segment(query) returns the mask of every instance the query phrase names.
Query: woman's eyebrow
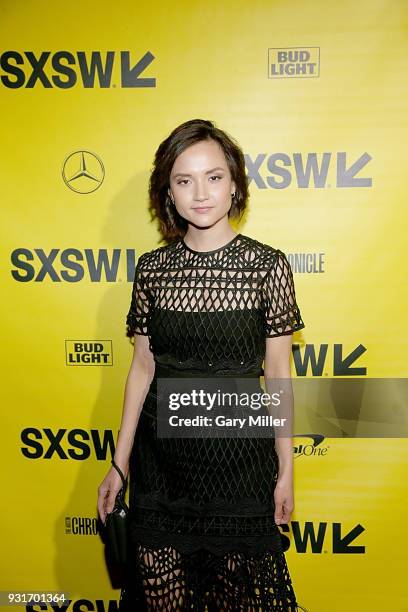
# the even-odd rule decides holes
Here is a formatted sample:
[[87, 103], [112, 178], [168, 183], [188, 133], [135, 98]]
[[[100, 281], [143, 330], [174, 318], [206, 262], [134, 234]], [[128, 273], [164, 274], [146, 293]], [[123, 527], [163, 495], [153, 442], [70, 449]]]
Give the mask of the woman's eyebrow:
[[[225, 168], [219, 167], [215, 167], [217, 168], [214, 168], [205, 172], [205, 174], [209, 174], [213, 172], [218, 170], [225, 171]], [[192, 175], [185, 173], [178, 173], [174, 175], [173, 174], [173, 178], [184, 176], [185, 177], [191, 177]]]

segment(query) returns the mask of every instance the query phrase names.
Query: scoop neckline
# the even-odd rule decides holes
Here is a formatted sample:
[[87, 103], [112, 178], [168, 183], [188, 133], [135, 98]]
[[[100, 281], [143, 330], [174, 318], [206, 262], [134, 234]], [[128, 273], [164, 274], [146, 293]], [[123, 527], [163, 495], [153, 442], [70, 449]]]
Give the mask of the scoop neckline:
[[208, 254], [212, 254], [220, 251], [223, 250], [234, 243], [241, 235], [240, 233], [237, 233], [231, 240], [224, 245], [216, 249], [208, 251], [198, 251], [191, 248], [185, 243], [184, 238], [181, 239], [181, 242], [185, 249], [195, 254], [201, 254], [203, 255]]

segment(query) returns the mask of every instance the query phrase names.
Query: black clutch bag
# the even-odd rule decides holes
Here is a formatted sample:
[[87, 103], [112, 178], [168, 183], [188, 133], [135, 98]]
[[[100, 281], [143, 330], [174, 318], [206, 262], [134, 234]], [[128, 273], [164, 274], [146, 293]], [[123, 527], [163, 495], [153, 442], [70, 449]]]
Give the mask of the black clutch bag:
[[113, 511], [107, 514], [105, 522], [105, 539], [108, 556], [112, 562], [118, 565], [125, 565], [127, 558], [128, 536], [128, 519], [129, 509], [125, 501], [125, 497], [127, 482], [121, 470], [112, 459], [111, 463], [121, 476], [123, 485], [117, 494]]

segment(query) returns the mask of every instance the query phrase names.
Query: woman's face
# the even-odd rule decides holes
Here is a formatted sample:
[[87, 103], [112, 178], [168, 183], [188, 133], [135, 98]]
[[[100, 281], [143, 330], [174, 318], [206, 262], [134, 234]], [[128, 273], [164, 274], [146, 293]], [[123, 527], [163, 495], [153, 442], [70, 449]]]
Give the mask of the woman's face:
[[231, 197], [235, 190], [235, 184], [232, 180], [223, 150], [215, 140], [204, 140], [190, 146], [177, 157], [170, 174], [170, 186], [169, 193], [172, 197], [179, 214], [190, 223], [201, 228], [212, 226], [226, 217], [231, 206]]

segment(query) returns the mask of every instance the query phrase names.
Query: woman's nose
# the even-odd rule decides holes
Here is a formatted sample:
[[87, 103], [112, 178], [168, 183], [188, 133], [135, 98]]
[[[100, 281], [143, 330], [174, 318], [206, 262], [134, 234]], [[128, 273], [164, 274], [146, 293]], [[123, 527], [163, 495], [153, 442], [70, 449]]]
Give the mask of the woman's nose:
[[194, 197], [195, 199], [200, 201], [208, 198], [208, 188], [205, 182], [203, 181], [198, 181], [196, 185]]

